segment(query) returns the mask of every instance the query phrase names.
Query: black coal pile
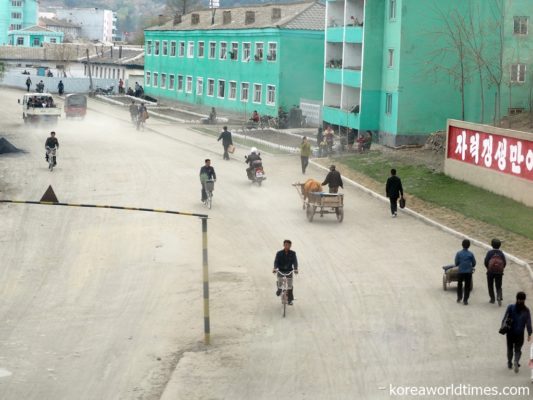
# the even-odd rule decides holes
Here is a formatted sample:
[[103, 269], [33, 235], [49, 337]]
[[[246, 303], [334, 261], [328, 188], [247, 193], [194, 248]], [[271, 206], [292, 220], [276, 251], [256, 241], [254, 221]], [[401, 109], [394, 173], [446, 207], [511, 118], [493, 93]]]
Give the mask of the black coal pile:
[[13, 145], [6, 139], [2, 137], [1, 139], [0, 137], [0, 154], [13, 153], [21, 152], [21, 150], [17, 148]]

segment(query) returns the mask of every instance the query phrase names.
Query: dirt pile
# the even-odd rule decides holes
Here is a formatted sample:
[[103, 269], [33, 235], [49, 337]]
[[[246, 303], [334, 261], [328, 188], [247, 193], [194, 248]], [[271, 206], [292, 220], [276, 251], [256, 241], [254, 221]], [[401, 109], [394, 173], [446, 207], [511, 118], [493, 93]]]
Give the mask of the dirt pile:
[[13, 153], [21, 152], [21, 150], [12, 145], [8, 140], [2, 137], [1, 139], [0, 137], [0, 154]]

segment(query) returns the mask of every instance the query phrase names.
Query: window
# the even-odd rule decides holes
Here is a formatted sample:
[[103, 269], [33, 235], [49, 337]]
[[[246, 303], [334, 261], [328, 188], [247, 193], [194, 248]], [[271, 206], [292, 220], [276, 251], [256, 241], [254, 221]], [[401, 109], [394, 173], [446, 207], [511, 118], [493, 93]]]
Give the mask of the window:
[[277, 43], [269, 43], [267, 59], [269, 61], [276, 61], [277, 59]]
[[224, 98], [225, 96], [225, 80], [218, 80], [218, 97], [220, 98]]
[[153, 87], [158, 87], [158, 73], [154, 72], [153, 75]]
[[176, 55], [176, 41], [171, 41], [170, 46], [170, 55], [171, 57], [175, 57]]
[[22, 0], [13, 0], [12, 2], [12, 6], [15, 7], [21, 7], [22, 5]]
[[224, 60], [226, 59], [227, 55], [227, 43], [225, 42], [220, 42], [220, 48], [219, 55], [219, 59]]
[[188, 44], [188, 48], [187, 57], [189, 58], [193, 58], [194, 56], [194, 43], [193, 41], [189, 41]]
[[391, 115], [392, 113], [392, 94], [390, 93], [386, 93], [386, 97], [385, 114], [387, 115]]
[[197, 95], [202, 95], [203, 93], [203, 79], [202, 77], [198, 77], [197, 79], [196, 92]]
[[185, 43], [184, 41], [180, 41], [179, 44], [178, 56], [180, 57], [184, 57], [185, 49]]
[[214, 59], [216, 56], [216, 42], [209, 42], [209, 59]]
[[213, 95], [214, 97], [214, 79], [208, 79], [208, 88], [207, 95], [212, 97]]
[[204, 56], [204, 43], [205, 42], [201, 41], [199, 42], [198, 43], [198, 58], [203, 58]]
[[396, 19], [396, 14], [397, 0], [389, 0], [389, 19], [394, 20], [392, 19]]
[[241, 97], [240, 97], [242, 102], [247, 102], [249, 97], [249, 83], [241, 83]]
[[11, 18], [14, 19], [21, 19], [22, 17], [22, 13], [20, 12], [12, 12], [11, 14]]
[[163, 56], [167, 56], [168, 54], [168, 43], [167, 41], [163, 41], [162, 44], [162, 54]]
[[524, 17], [516, 16], [514, 18], [514, 34], [517, 35], [527, 35], [528, 33], [528, 17]]
[[167, 74], [163, 73], [161, 75], [161, 83], [160, 87], [162, 88], [166, 88], [166, 82]]
[[523, 83], [525, 82], [526, 70], [526, 65], [524, 64], [514, 64], [512, 65], [511, 66], [511, 82], [518, 83]]
[[254, 57], [255, 61], [262, 61], [263, 59], [263, 43], [259, 42], [258, 41], [255, 45], [255, 55]]
[[50, 38], [50, 43], [57, 43], [57, 39], [55, 38]]
[[267, 85], [267, 97], [266, 104], [271, 105], [275, 105], [275, 86], [271, 85]]
[[183, 77], [182, 75], [178, 75], [177, 78], [177, 90], [179, 91], [183, 91]]
[[18, 30], [22, 29], [22, 24], [10, 24], [9, 30]]
[[146, 42], [146, 46], [145, 50], [147, 55], [151, 55], [152, 53], [152, 41], [148, 41]]
[[251, 44], [252, 43], [246, 42], [244, 43], [243, 44], [243, 54], [242, 61], [245, 62], [249, 61], [250, 60]]
[[394, 49], [388, 49], [388, 67], [391, 68], [394, 66]]
[[18, 37], [17, 40], [17, 45], [21, 46], [24, 45], [24, 38], [22, 37]]
[[233, 60], [238, 60], [238, 52], [239, 44], [236, 42], [232, 42], [231, 50], [230, 55], [230, 59]]
[[157, 56], [159, 55], [159, 45], [160, 45], [159, 41], [155, 41], [154, 51], [154, 55]]
[[262, 85], [260, 84], [254, 84], [254, 91], [253, 102], [256, 103], [261, 103], [262, 89]]
[[230, 81], [229, 84], [229, 90], [228, 99], [233, 100], [237, 99], [236, 98], [236, 82], [234, 81]]
[[187, 76], [186, 79], [186, 93], [192, 93], [192, 84], [193, 80], [192, 76]]
[[174, 90], [175, 78], [174, 74], [170, 74], [169, 77], [169, 84], [168, 89], [170, 90]]
[[33, 38], [33, 46], [40, 46], [40, 39], [38, 38]]

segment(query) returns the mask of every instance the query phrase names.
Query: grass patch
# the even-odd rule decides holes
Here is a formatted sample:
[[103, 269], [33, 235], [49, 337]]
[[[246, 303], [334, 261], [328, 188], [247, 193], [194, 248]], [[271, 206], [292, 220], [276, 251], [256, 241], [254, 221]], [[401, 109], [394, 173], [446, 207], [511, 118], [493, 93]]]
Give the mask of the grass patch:
[[344, 158], [342, 162], [351, 168], [385, 184], [391, 168], [396, 168], [403, 184], [405, 191], [423, 200], [455, 211], [464, 215], [527, 237], [533, 240], [533, 208], [526, 206], [521, 203], [447, 176], [442, 173], [437, 173], [422, 165], [415, 165], [400, 161], [391, 161], [378, 152], [369, 152], [371, 153]]

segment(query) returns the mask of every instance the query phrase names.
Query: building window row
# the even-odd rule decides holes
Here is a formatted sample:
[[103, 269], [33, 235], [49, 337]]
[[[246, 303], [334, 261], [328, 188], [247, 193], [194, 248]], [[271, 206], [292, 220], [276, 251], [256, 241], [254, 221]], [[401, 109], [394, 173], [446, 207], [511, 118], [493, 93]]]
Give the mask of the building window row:
[[22, 7], [23, 5], [23, 1], [21, 0], [12, 0], [11, 2], [13, 7]]
[[[207, 84], [206, 95], [209, 97], [216, 97], [222, 99], [237, 100], [237, 87], [238, 83], [235, 81], [230, 81], [226, 84], [226, 80], [221, 79], [207, 78]], [[152, 73], [148, 71], [145, 74], [145, 86], [157, 87], [163, 89], [174, 90], [175, 74], [169, 75], [167, 87], [167, 74]], [[177, 92], [193, 93], [193, 76], [177, 75]], [[263, 84], [253, 83], [252, 102], [258, 104], [262, 104], [263, 98]], [[275, 85], [266, 85], [266, 105], [276, 105], [276, 89]], [[250, 98], [250, 82], [241, 82], [240, 87], [240, 102], [248, 102]], [[204, 92], [204, 77], [196, 77], [196, 96], [202, 96]]]
[[[228, 47], [228, 42], [220, 41], [218, 48], [218, 60], [227, 60], [229, 55], [230, 60], [239, 61], [239, 42], [231, 42]], [[162, 48], [161, 55], [168, 56], [168, 41], [154, 41], [148, 40], [146, 43], [146, 55], [160, 56], [160, 47]], [[195, 58], [195, 46], [196, 48], [196, 58], [204, 58], [205, 41], [196, 42], [192, 41], [187, 41], [187, 58]], [[178, 44], [178, 57], [184, 57], [186, 41], [170, 41], [170, 57], [176, 57], [176, 44]], [[241, 61], [246, 62], [250, 61], [252, 56], [251, 52], [252, 46], [252, 42], [242, 42], [242, 54]], [[261, 61], [265, 58], [264, 53], [264, 42], [255, 42], [255, 47], [253, 55], [254, 61]], [[277, 61], [277, 42], [268, 42], [268, 48], [266, 60], [272, 62]], [[209, 46], [208, 59], [217, 59], [217, 41], [208, 41]]]
[[11, 14], [11, 18], [14, 19], [22, 19], [22, 13], [20, 12], [12, 12]]

